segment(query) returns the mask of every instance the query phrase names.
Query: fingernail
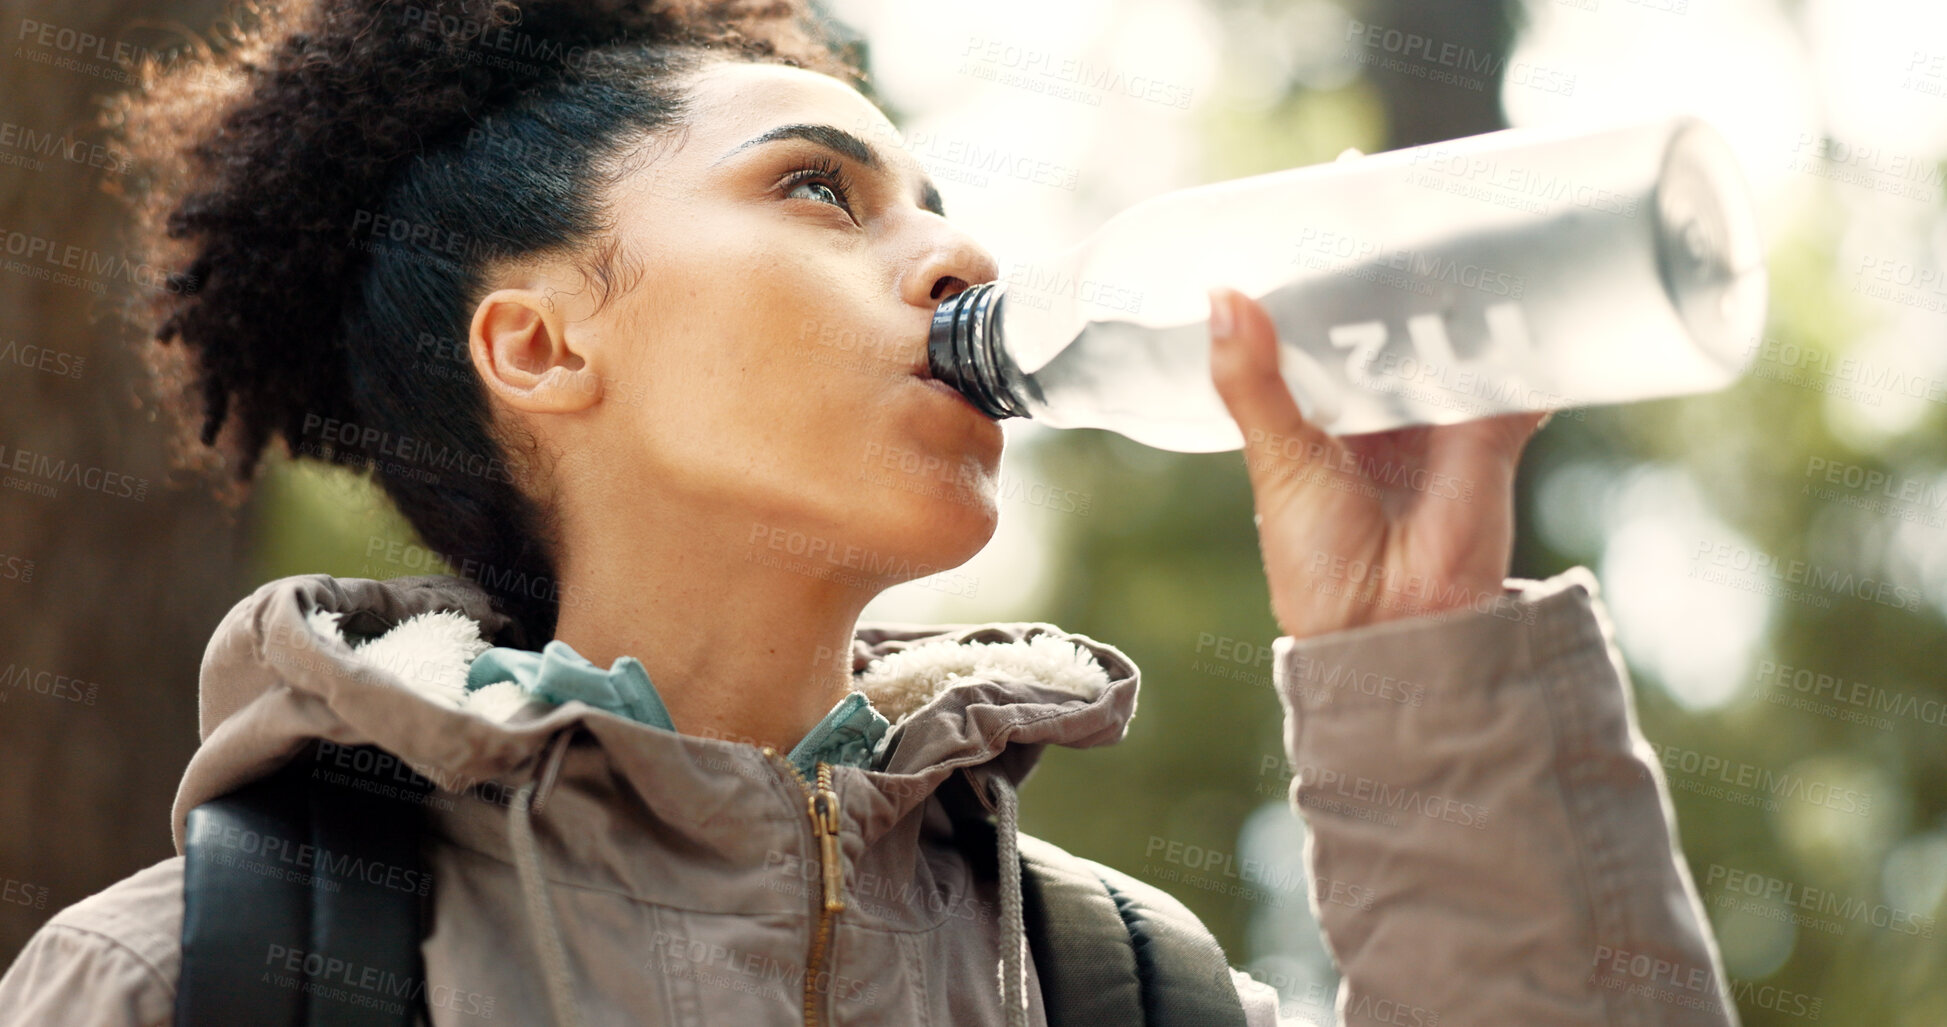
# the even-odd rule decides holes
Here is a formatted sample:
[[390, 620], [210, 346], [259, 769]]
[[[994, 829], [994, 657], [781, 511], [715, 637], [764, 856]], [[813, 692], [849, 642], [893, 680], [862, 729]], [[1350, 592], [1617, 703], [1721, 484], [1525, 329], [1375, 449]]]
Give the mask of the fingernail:
[[1537, 422], [1535, 430], [1538, 431], [1549, 423], [1555, 414], [1552, 410], [1545, 413], [1541, 419]]
[[1210, 322], [1210, 329], [1213, 338], [1229, 338], [1233, 331], [1233, 315], [1228, 295], [1216, 288], [1208, 289], [1208, 297], [1211, 305]]

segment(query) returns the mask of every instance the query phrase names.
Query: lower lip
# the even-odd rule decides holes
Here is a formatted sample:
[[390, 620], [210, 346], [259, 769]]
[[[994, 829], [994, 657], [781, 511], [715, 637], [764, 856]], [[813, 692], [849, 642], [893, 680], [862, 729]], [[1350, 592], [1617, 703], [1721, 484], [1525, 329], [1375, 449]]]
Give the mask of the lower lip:
[[958, 390], [952, 386], [938, 379], [912, 375], [913, 379], [928, 388], [942, 393], [955, 399], [968, 408], [978, 413], [978, 409]]

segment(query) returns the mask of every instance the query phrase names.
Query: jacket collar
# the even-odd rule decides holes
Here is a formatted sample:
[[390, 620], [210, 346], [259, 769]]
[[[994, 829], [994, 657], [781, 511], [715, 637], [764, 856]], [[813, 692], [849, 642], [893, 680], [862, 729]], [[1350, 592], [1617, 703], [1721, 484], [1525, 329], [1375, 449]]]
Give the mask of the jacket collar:
[[[603, 670], [558, 639], [549, 641], [540, 652], [510, 647], [492, 647], [472, 658], [465, 672], [465, 691], [459, 698], [460, 707], [500, 720], [499, 710], [518, 695], [519, 701], [536, 700], [551, 706], [574, 700], [663, 731], [676, 731], [673, 720], [645, 668], [633, 656], [618, 657], [609, 669]], [[872, 765], [890, 724], [857, 689], [840, 700], [786, 755], [801, 775], [811, 777], [820, 762], [865, 768]], [[400, 636], [426, 635], [435, 648], [441, 648], [448, 630], [434, 622], [446, 618], [464, 620], [460, 614], [436, 612], [421, 614], [392, 628], [378, 644]], [[496, 692], [509, 692], [505, 700], [495, 700]], [[358, 646], [356, 655], [364, 656], [366, 646]], [[464, 660], [464, 651], [453, 656]]]
[[[747, 765], [756, 750], [732, 740], [673, 735], [574, 701], [554, 705], [504, 693], [474, 710], [465, 698], [466, 669], [508, 626], [476, 584], [446, 575], [375, 581], [308, 575], [271, 581], [235, 607], [219, 626], [205, 655], [200, 694], [202, 747], [193, 757], [178, 792], [173, 820], [179, 850], [188, 809], [277, 769], [317, 738], [343, 746], [376, 744], [448, 790], [531, 777], [548, 741], [570, 727], [592, 735], [606, 763], [661, 815], [701, 824], [741, 799], [735, 788], [687, 786], [698, 767]], [[853, 640], [853, 671], [858, 688], [890, 722], [877, 768], [850, 788], [872, 815], [866, 832], [903, 817], [957, 767], [988, 764], [1018, 785], [1047, 744], [1087, 747], [1118, 741], [1134, 711], [1140, 671], [1116, 648], [1039, 622], [928, 626], [861, 622]], [[394, 635], [399, 626], [417, 617], [421, 629]]]

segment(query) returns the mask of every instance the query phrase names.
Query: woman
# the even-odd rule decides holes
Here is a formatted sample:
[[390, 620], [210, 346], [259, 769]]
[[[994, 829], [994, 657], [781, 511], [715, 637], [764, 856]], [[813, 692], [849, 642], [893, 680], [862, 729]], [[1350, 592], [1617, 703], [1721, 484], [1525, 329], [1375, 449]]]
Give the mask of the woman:
[[[925, 337], [938, 302], [997, 273], [992, 257], [944, 217], [937, 194], [842, 62], [793, 3], [389, 3], [324, 0], [269, 10], [217, 56], [149, 80], [120, 107], [124, 133], [157, 170], [142, 222], [181, 269], [154, 314], [160, 348], [201, 403], [201, 440], [247, 482], [266, 443], [371, 471], [421, 535], [465, 576], [367, 581], [308, 576], [270, 583], [236, 607], [213, 637], [202, 675], [202, 737], [174, 811], [179, 851], [204, 803], [291, 770], [329, 785], [377, 751], [429, 778], [423, 876], [391, 881], [430, 898], [421, 1001], [435, 1023], [1047, 1023], [1044, 965], [1069, 934], [1026, 942], [1013, 791], [1044, 746], [1113, 743], [1134, 711], [1138, 671], [1115, 648], [1038, 623], [919, 628], [858, 623], [861, 608], [883, 588], [971, 558], [993, 534], [1001, 430], [926, 372]], [[1344, 975], [1339, 1014], [1348, 1023], [1726, 1023], [1725, 983], [1587, 573], [1509, 583], [1512, 478], [1532, 415], [1338, 441], [1306, 425], [1276, 373], [1274, 330], [1260, 306], [1213, 290], [1213, 378], [1243, 432], [1273, 610], [1294, 801], [1312, 825], [1311, 898]], [[0, 982], [0, 1024], [165, 1024], [175, 1020], [186, 932], [184, 859], [177, 856], [55, 916]], [[337, 888], [343, 863], [197, 830], [223, 861]], [[266, 946], [257, 971], [266, 987], [315, 989], [325, 956], [296, 939]], [[859, 471], [889, 451], [959, 470], [943, 488], [862, 485]], [[1406, 491], [1376, 467], [1409, 464], [1478, 484], [1468, 502]], [[1222, 971], [1216, 983], [1252, 1024], [1282, 1022], [1270, 988]], [[345, 971], [319, 1001], [376, 1001], [369, 976]], [[877, 360], [871, 373], [819, 353], [839, 339]], [[1400, 815], [1373, 797], [1403, 792], [1435, 798]], [[967, 845], [970, 804], [993, 846]]]

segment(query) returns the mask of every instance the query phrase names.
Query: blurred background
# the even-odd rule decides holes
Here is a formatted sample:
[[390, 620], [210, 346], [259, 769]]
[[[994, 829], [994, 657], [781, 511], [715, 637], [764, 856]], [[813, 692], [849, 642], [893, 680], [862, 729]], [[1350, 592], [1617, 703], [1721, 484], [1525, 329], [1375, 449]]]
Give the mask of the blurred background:
[[[1947, 684], [1947, 205], [1947, 7], [1930, 0], [1001, 0], [972, 7], [832, 0], [822, 9], [863, 45], [870, 86], [954, 211], [1008, 267], [1071, 244], [1123, 207], [1170, 189], [1493, 130], [1691, 110], [1731, 140], [1757, 195], [1771, 278], [1770, 317], [1749, 376], [1723, 393], [1560, 415], [1531, 445], [1519, 486], [1517, 576], [1544, 577], [1580, 563], [1595, 570], [1634, 678], [1641, 726], [1663, 756], [1685, 852], [1713, 919], [1744, 1023], [1947, 1024]], [[166, 811], [195, 739], [197, 662], [217, 619], [257, 583], [294, 572], [386, 578], [438, 569], [360, 479], [275, 459], [248, 503], [229, 511], [196, 476], [167, 471], [165, 440], [128, 335], [111, 314], [118, 293], [154, 285], [153, 270], [117, 264], [115, 191], [127, 169], [92, 125], [97, 97], [124, 80], [133, 53], [179, 47], [220, 12], [204, 0], [9, 0], [0, 19], [0, 230], [98, 253], [97, 272], [49, 276], [0, 252], [0, 465], [24, 450], [89, 467], [100, 488], [9, 475], [0, 509], [0, 962], [55, 911], [172, 852]], [[1235, 960], [1280, 989], [1290, 1010], [1329, 1024], [1336, 978], [1308, 913], [1299, 855], [1304, 827], [1289, 809], [1268, 643], [1275, 637], [1239, 454], [1165, 454], [1099, 431], [1056, 432], [1010, 420], [1000, 534], [958, 574], [898, 587], [872, 604], [867, 618], [919, 621], [1046, 620], [1120, 646], [1145, 670], [1141, 711], [1123, 745], [1084, 753], [1052, 750], [1025, 793], [1026, 829], [1169, 888], [1210, 924]], [[1796, 562], [1833, 586], [1769, 596], [1765, 568]], [[28, 23], [50, 23], [104, 40], [91, 48], [44, 44]], [[1161, 840], [1209, 855], [1189, 862], [1153, 859]]]

